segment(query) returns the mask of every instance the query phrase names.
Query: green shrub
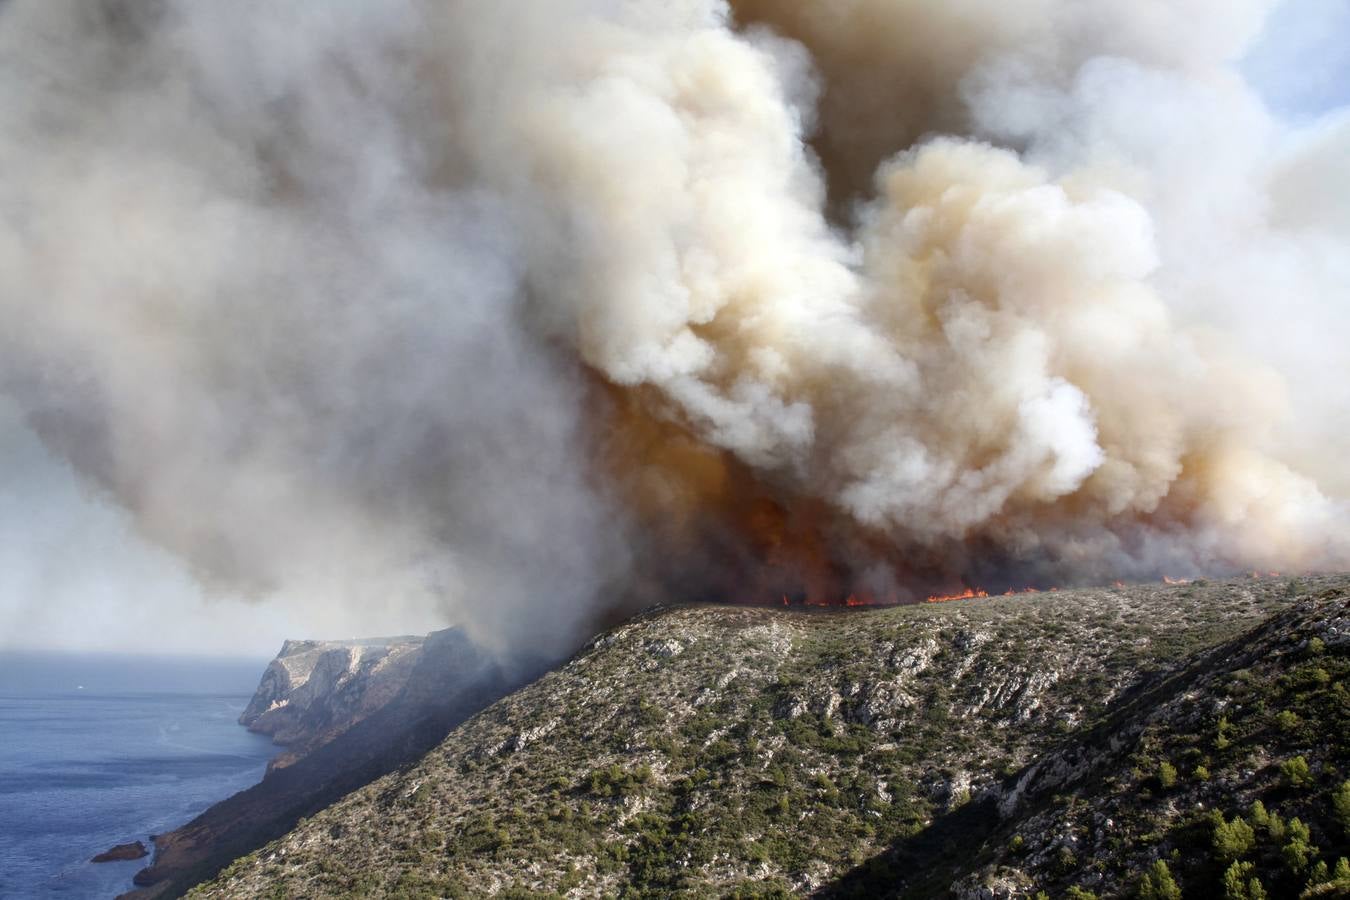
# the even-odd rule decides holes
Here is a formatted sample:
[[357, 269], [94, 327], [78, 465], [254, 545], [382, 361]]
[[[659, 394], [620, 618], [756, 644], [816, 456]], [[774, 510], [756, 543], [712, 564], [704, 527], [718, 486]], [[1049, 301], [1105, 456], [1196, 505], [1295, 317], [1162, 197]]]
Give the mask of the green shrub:
[[666, 719], [666, 714], [664, 710], [648, 701], [644, 698], [640, 698], [637, 703], [635, 719], [640, 726], [652, 726], [664, 723]]
[[1159, 765], [1158, 778], [1160, 786], [1165, 790], [1173, 788], [1177, 782], [1177, 770], [1170, 762], [1164, 761]]
[[1341, 825], [1344, 830], [1346, 838], [1350, 840], [1350, 780], [1346, 780], [1333, 792], [1332, 799], [1333, 813], [1335, 818]]
[[1311, 857], [1317, 854], [1317, 849], [1310, 844], [1310, 832], [1307, 826], [1298, 818], [1292, 818], [1288, 824], [1288, 840], [1281, 849], [1281, 856], [1289, 869], [1296, 874], [1302, 873], [1307, 867]]
[[1298, 818], [1296, 817], [1289, 820], [1287, 832], [1290, 842], [1302, 842], [1306, 843], [1310, 841], [1311, 836], [1309, 828]]
[[1222, 814], [1215, 810], [1211, 819], [1213, 825], [1212, 844], [1215, 853], [1221, 861], [1232, 862], [1247, 854], [1255, 846], [1255, 831], [1241, 816], [1236, 817], [1230, 822], [1226, 822]]
[[1286, 831], [1286, 826], [1284, 820], [1276, 813], [1270, 813], [1267, 825], [1267, 833], [1271, 842], [1277, 845], [1284, 843]]
[[1140, 900], [1181, 900], [1182, 895], [1181, 891], [1165, 861], [1157, 860], [1143, 876], [1139, 884], [1138, 893]]
[[1305, 788], [1311, 785], [1313, 780], [1309, 765], [1305, 757], [1299, 755], [1280, 764], [1280, 770], [1287, 785], [1294, 788]]
[[1248, 885], [1255, 867], [1253, 863], [1234, 861], [1224, 873], [1223, 880], [1224, 896], [1225, 900], [1250, 900]]
[[638, 792], [651, 779], [652, 773], [650, 767], [644, 764], [630, 771], [626, 771], [616, 763], [607, 767], [595, 769], [586, 776], [584, 788], [593, 794], [603, 797], [618, 797]]
[[777, 881], [751, 882], [733, 887], [725, 896], [726, 900], [787, 900], [794, 895], [785, 882]]
[[1215, 748], [1220, 751], [1225, 750], [1231, 743], [1229, 735], [1233, 726], [1226, 716], [1221, 716], [1218, 722], [1215, 743]]

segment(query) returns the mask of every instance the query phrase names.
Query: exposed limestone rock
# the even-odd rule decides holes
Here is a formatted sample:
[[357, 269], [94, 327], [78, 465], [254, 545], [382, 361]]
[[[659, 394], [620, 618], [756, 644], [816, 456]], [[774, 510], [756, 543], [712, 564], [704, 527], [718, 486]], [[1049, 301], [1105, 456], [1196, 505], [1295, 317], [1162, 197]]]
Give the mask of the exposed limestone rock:
[[[291, 721], [276, 715], [275, 721], [329, 722], [330, 730], [314, 732], [306, 753], [292, 756], [288, 765], [271, 767], [262, 782], [217, 804], [188, 824], [155, 838], [154, 864], [136, 874], [137, 900], [179, 896], [184, 890], [334, 801], [391, 770], [415, 762], [459, 722], [543, 671], [544, 663], [521, 660], [510, 671], [470, 639], [463, 629], [450, 628], [419, 638], [349, 642], [287, 642], [280, 657], [270, 664], [252, 709], [261, 719], [268, 708], [291, 715], [304, 708], [307, 712]], [[415, 784], [408, 793], [420, 797], [427, 789]], [[277, 850], [274, 857], [285, 860], [291, 851]], [[342, 828], [329, 835], [340, 838]]]
[[253, 731], [271, 736], [276, 743], [291, 748], [291, 752], [278, 757], [275, 766], [289, 765], [305, 753], [329, 741], [392, 700], [402, 690], [421, 653], [424, 638], [403, 636], [353, 641], [286, 641], [277, 657], [267, 666], [256, 692], [238, 721]]

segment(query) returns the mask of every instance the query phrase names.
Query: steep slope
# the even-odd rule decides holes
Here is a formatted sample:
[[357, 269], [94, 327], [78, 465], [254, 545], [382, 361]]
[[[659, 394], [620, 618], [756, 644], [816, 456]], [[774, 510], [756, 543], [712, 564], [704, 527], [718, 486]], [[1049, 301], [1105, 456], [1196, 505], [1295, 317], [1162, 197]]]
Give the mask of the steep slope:
[[[283, 838], [234, 864], [198, 896], [337, 896], [363, 892], [409, 896], [472, 896], [515, 891], [556, 892], [574, 896], [760, 895], [794, 892], [944, 894], [982, 860], [980, 847], [1002, 827], [997, 808], [1042, 760], [1188, 672], [1197, 652], [1230, 640], [1312, 592], [1342, 590], [1347, 578], [1273, 579], [1048, 593], [884, 610], [816, 612], [701, 606], [658, 610], [600, 637], [569, 663], [465, 722], [413, 767], [378, 780], [311, 818]], [[1027, 815], [1046, 788], [1026, 783], [1008, 815]]]
[[487, 656], [459, 628], [430, 633], [420, 646], [414, 667], [396, 697], [345, 731], [287, 767], [270, 769], [262, 782], [215, 805], [188, 824], [156, 838], [153, 864], [137, 874], [134, 882], [142, 888], [130, 896], [150, 898], [181, 895], [190, 886], [217, 873], [225, 864], [289, 830], [297, 821], [397, 767], [416, 761], [455, 725], [537, 674], [538, 669], [505, 670]]
[[424, 641], [422, 637], [404, 636], [400, 637], [344, 641], [288, 640], [265, 670], [255, 694], [238, 721], [253, 731], [271, 736], [275, 742], [289, 748], [270, 763], [273, 769], [288, 766], [310, 751], [330, 741], [398, 696], [418, 662]]
[[[1030, 896], [1034, 887], [1056, 897], [1074, 889], [1119, 897], [1170, 880], [1191, 896], [1278, 897], [1299, 895], [1350, 896], [1350, 720], [1350, 591], [1332, 587], [1212, 651], [1196, 654], [1183, 671], [1115, 708], [1097, 726], [1078, 735], [1022, 773], [995, 800], [1004, 825], [982, 850], [986, 861], [955, 887], [962, 896]], [[856, 874], [851, 883], [863, 894], [891, 880], [875, 865]]]

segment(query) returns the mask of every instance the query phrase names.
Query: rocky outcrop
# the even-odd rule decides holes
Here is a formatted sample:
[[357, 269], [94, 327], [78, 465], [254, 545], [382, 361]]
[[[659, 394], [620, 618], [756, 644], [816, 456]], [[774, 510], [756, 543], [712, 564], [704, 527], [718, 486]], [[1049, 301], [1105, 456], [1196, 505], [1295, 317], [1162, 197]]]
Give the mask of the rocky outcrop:
[[253, 731], [271, 736], [275, 742], [289, 749], [273, 761], [272, 768], [282, 768], [329, 741], [392, 701], [405, 687], [425, 644], [422, 637], [403, 636], [354, 641], [286, 641], [277, 657], [267, 666], [255, 694], [238, 721]]
[[[294, 733], [304, 736], [305, 723], [327, 723], [330, 731], [316, 730], [310, 737], [328, 735], [288, 765], [271, 767], [261, 783], [217, 804], [185, 826], [156, 837], [154, 864], [138, 873], [134, 881], [141, 888], [125, 896], [140, 899], [179, 896], [192, 885], [213, 875], [228, 862], [257, 848], [344, 795], [389, 772], [417, 760], [463, 720], [540, 673], [544, 664], [503, 667], [459, 628], [430, 633], [426, 638], [376, 642], [288, 642], [266, 673], [253, 704], [253, 724], [264, 721], [299, 723]], [[380, 706], [373, 700], [392, 690], [394, 696]], [[345, 727], [332, 730], [342, 719], [336, 712], [350, 716]]]
[[144, 858], [149, 852], [143, 843], [138, 841], [116, 845], [108, 850], [93, 857], [90, 862], [97, 863], [134, 860]]

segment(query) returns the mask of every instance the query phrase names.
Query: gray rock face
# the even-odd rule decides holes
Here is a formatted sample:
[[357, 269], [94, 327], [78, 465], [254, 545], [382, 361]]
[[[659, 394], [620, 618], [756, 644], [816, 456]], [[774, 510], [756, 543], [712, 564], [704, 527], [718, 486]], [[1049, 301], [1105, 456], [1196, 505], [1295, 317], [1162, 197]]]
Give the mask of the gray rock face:
[[277, 657], [266, 668], [254, 696], [238, 721], [253, 731], [271, 736], [276, 743], [292, 748], [292, 753], [278, 761], [282, 765], [332, 739], [393, 699], [404, 688], [423, 651], [425, 640], [420, 637], [402, 636], [354, 641], [286, 641]]

